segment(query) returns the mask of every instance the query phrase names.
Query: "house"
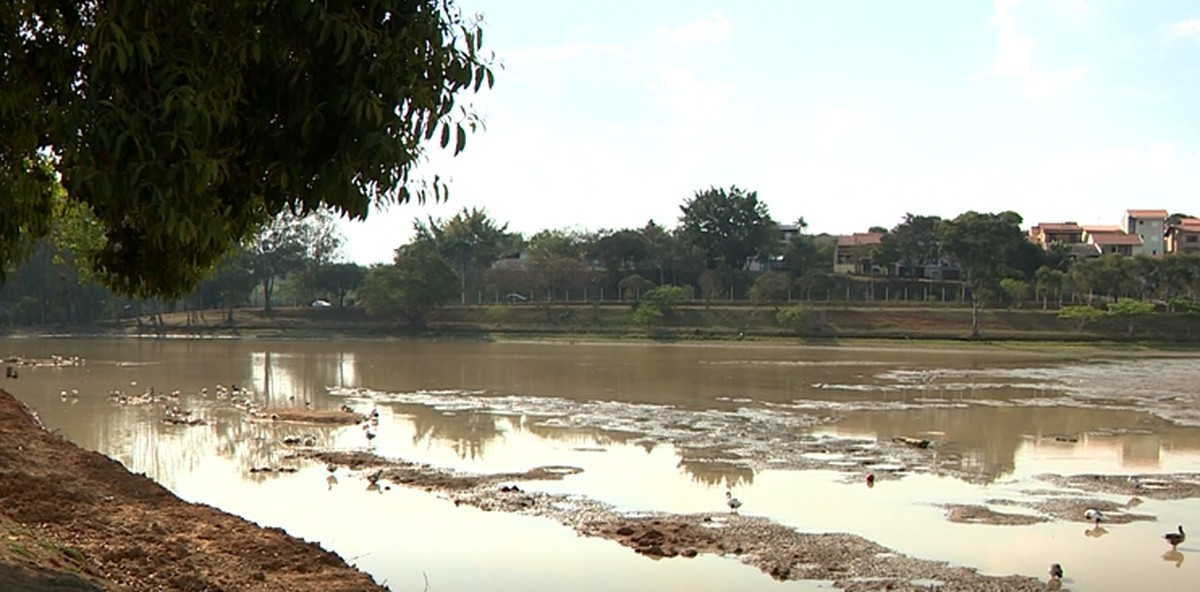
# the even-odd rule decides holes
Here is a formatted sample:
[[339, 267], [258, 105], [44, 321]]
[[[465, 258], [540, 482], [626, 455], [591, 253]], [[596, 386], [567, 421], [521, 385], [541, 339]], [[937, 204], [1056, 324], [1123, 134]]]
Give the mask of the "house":
[[1083, 227], [1072, 221], [1058, 223], [1040, 223], [1032, 227], [1029, 231], [1029, 238], [1045, 250], [1055, 243], [1069, 244], [1083, 243]]
[[866, 233], [855, 233], [851, 235], [838, 236], [835, 249], [834, 268], [834, 273], [859, 274], [873, 274], [872, 251], [880, 245], [884, 234], [879, 232], [868, 232]]
[[1200, 253], [1200, 218], [1180, 218], [1177, 223], [1169, 225], [1164, 233], [1164, 247], [1166, 253]]
[[1131, 256], [1136, 253], [1140, 253], [1143, 247], [1142, 239], [1138, 235], [1126, 233], [1118, 229], [1114, 231], [1085, 231], [1085, 239], [1086, 243], [1093, 246], [1097, 255], [1116, 253], [1120, 255]]
[[1138, 236], [1141, 240], [1140, 246], [1134, 248], [1133, 254], [1143, 254], [1151, 256], [1160, 256], [1166, 252], [1164, 238], [1168, 213], [1166, 210], [1147, 210], [1131, 209], [1126, 211], [1123, 221], [1123, 229], [1126, 234]]
[[776, 228], [777, 232], [777, 236], [781, 244], [786, 248], [791, 242], [793, 238], [801, 234], [803, 230], [802, 226], [794, 224], [777, 224]]

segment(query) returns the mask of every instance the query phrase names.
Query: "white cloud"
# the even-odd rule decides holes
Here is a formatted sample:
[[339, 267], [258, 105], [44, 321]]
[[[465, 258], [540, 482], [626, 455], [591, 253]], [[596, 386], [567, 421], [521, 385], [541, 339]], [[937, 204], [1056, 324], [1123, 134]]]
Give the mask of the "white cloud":
[[1035, 45], [1031, 37], [1020, 32], [1015, 23], [1014, 12], [1019, 0], [994, 0], [995, 13], [989, 20], [989, 28], [996, 30], [997, 50], [990, 68], [971, 75], [968, 79], [972, 84], [989, 78], [1013, 80], [1018, 83], [1025, 98], [1035, 100], [1052, 98], [1062, 94], [1074, 83], [1086, 76], [1086, 70], [1079, 68], [1056, 71], [1047, 71], [1036, 67], [1033, 58]]
[[679, 44], [698, 43], [723, 43], [731, 36], [731, 26], [729, 21], [720, 11], [713, 11], [707, 15], [703, 15], [676, 29], [663, 29], [659, 32], [664, 34], [674, 42]]
[[991, 20], [991, 25], [996, 28], [998, 41], [997, 50], [990, 72], [996, 77], [1022, 77], [1029, 73], [1030, 69], [1032, 48], [1033, 44], [1029, 37], [1021, 34], [1017, 29], [1011, 13], [1016, 0], [995, 0], [995, 14]]
[[1184, 37], [1200, 36], [1200, 18], [1186, 20], [1172, 24], [1168, 29], [1168, 39], [1171, 40]]

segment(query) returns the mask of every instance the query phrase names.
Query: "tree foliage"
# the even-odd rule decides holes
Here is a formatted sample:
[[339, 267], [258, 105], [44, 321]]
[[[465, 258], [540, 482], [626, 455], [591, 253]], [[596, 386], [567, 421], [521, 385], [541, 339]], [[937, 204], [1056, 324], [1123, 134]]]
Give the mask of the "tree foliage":
[[760, 304], [777, 304], [787, 299], [790, 293], [792, 282], [788, 274], [780, 272], [767, 272], [756, 278], [749, 292], [750, 299], [754, 302]]
[[367, 268], [352, 262], [323, 264], [316, 269], [314, 279], [314, 287], [319, 293], [331, 295], [340, 307], [344, 307], [347, 295], [360, 287], [367, 273]]
[[461, 152], [478, 119], [457, 98], [492, 82], [491, 58], [482, 54], [482, 32], [476, 21], [462, 18], [450, 0], [267, 3], [255, 1], [59, 2], [48, 0], [17, 0], [0, 4], [0, 139], [0, 199], [5, 215], [0, 223], [0, 264], [16, 262], [22, 239], [46, 236], [52, 224], [52, 183], [60, 177], [70, 201], [87, 208], [103, 230], [104, 243], [88, 257], [99, 278], [118, 292], [142, 295], [180, 295], [196, 284], [225, 254], [285, 210], [301, 215], [327, 206], [352, 218], [364, 218], [374, 204], [443, 197], [444, 184], [410, 185], [410, 178], [429, 140]]
[[507, 224], [500, 224], [491, 218], [484, 209], [464, 208], [448, 220], [428, 218], [426, 222], [415, 221], [416, 240], [429, 242], [437, 252], [454, 265], [459, 277], [464, 295], [470, 286], [476, 286], [482, 282], [483, 273], [499, 258], [519, 250], [520, 236], [507, 231]]
[[776, 245], [775, 231], [776, 226], [765, 203], [759, 201], [756, 192], [743, 190], [733, 185], [728, 191], [722, 188], [713, 188], [697, 192], [682, 205], [679, 232], [682, 239], [696, 246], [705, 256], [709, 269], [722, 265], [734, 269], [743, 269], [750, 259], [770, 253]]
[[912, 277], [917, 277], [920, 266], [936, 261], [940, 255], [940, 244], [937, 234], [937, 228], [942, 218], [935, 216], [923, 216], [906, 213], [904, 221], [882, 236], [877, 260], [884, 265], [900, 263], [907, 267]]
[[1078, 322], [1078, 330], [1082, 331], [1085, 325], [1090, 322], [1094, 322], [1105, 315], [1104, 311], [1089, 305], [1074, 305], [1061, 308], [1057, 314], [1058, 318], [1074, 321]]
[[1136, 319], [1154, 314], [1154, 304], [1133, 298], [1120, 298], [1115, 302], [1108, 304], [1107, 315], [1125, 319], [1127, 323], [1127, 334], [1133, 334]]
[[303, 269], [306, 263], [306, 256], [310, 253], [311, 229], [307, 220], [286, 211], [280, 213], [254, 237], [248, 250], [248, 266], [253, 276], [262, 288], [265, 311], [270, 311], [276, 281]]
[[647, 326], [653, 326], [664, 318], [672, 315], [676, 306], [688, 296], [686, 290], [679, 286], [667, 285], [650, 288], [641, 298], [634, 311], [634, 319], [636, 323]]
[[440, 254], [422, 243], [414, 243], [398, 248], [393, 263], [373, 266], [367, 273], [359, 292], [369, 314], [384, 317], [402, 317], [414, 328], [422, 327], [428, 313], [458, 298], [459, 294], [459, 283], [452, 267]]

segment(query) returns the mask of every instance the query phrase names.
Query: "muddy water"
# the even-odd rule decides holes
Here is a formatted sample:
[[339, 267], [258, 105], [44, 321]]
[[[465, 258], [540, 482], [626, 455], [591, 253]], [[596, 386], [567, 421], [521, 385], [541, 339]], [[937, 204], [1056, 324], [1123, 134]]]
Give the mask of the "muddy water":
[[[30, 367], [3, 386], [35, 408], [49, 428], [154, 478], [179, 494], [322, 543], [398, 590], [429, 589], [725, 590], [828, 589], [822, 582], [777, 582], [736, 560], [713, 557], [652, 561], [608, 541], [584, 539], [549, 520], [478, 511], [428, 493], [400, 488], [370, 491], [361, 475], [338, 473], [293, 459], [285, 436], [312, 437], [319, 448], [360, 449], [469, 471], [510, 471], [551, 464], [582, 466], [584, 472], [559, 482], [521, 484], [526, 488], [585, 495], [623, 509], [686, 512], [720, 510], [727, 485], [745, 502], [743, 513], [766, 516], [806, 532], [852, 532], [912, 555], [975, 567], [987, 573], [1043, 575], [1049, 562], [1063, 563], [1073, 590], [1186, 589], [1196, 578], [1195, 544], [1186, 543], [1172, 556], [1160, 535], [1179, 523], [1200, 525], [1200, 502], [1147, 500], [1135, 510], [1155, 519], [1091, 530], [1085, 522], [1057, 518], [1024, 527], [947, 522], [946, 504], [979, 504], [1013, 512], [1034, 512], [1039, 502], [1073, 496], [1124, 503], [1129, 496], [1063, 491], [1041, 477], [1046, 474], [1200, 472], [1200, 405], [1193, 385], [1200, 384], [1200, 358], [1083, 350], [710, 346], [339, 341], [329, 342], [17, 339], [0, 342], [0, 354], [45, 358], [53, 354], [85, 358], [83, 367]], [[361, 429], [282, 426], [246, 421], [243, 413], [215, 397], [216, 385], [251, 388], [259, 406], [380, 409], [378, 437], [368, 441]], [[871, 452], [874, 469], [911, 468], [868, 489], [861, 483], [860, 454], [836, 445], [848, 438], [872, 446], [899, 436], [934, 440], [925, 460], [898, 458], [881, 445]], [[152, 388], [159, 394], [179, 391], [179, 403], [209, 423], [197, 427], [163, 426], [160, 405], [130, 406], [110, 402], [111, 392], [140, 393]], [[251, 468], [296, 466], [295, 474], [255, 473]]]

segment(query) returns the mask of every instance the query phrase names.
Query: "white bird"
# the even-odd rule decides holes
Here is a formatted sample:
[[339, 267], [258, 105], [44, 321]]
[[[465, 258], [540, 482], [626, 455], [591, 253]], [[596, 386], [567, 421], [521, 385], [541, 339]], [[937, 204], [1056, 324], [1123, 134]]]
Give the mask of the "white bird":
[[1163, 538], [1171, 544], [1174, 550], [1178, 545], [1183, 543], [1186, 539], [1183, 527], [1179, 525], [1177, 534], [1173, 532], [1165, 534]]
[[1092, 521], [1098, 526], [1100, 522], [1104, 522], [1110, 519], [1099, 510], [1094, 508], [1089, 508], [1085, 510], [1084, 515], [1085, 519]]
[[731, 513], [736, 513], [738, 509], [742, 506], [742, 502], [737, 498], [732, 496], [731, 492], [727, 490], [726, 495], [726, 503], [730, 509]]

